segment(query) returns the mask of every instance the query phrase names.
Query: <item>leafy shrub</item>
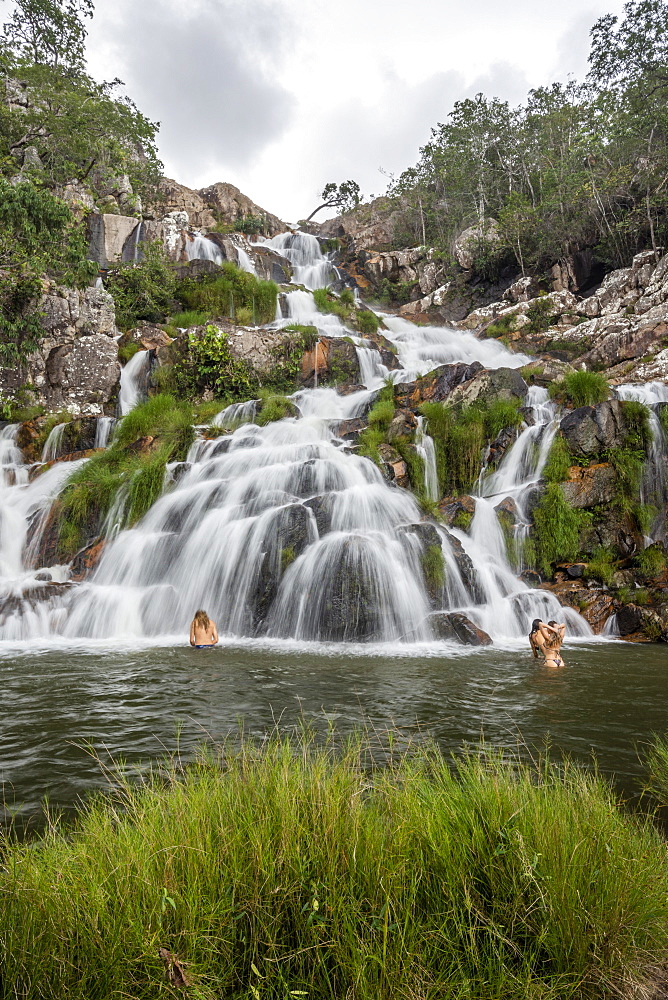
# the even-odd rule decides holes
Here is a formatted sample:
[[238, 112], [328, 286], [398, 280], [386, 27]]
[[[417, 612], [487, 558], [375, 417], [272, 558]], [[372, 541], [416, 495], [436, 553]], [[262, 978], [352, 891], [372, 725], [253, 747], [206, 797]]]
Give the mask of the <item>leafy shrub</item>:
[[657, 544], [649, 546], [637, 554], [636, 558], [636, 562], [643, 575], [650, 577], [655, 577], [660, 575], [666, 568], [668, 564], [665, 551]]
[[349, 288], [346, 287], [340, 292], [339, 297], [340, 302], [347, 306], [354, 306], [355, 300], [353, 291]]
[[355, 314], [356, 326], [362, 335], [368, 336], [372, 335], [378, 331], [380, 324], [380, 319], [375, 313], [369, 310], [357, 310]]
[[650, 412], [647, 406], [638, 401], [627, 400], [622, 402], [624, 420], [626, 427], [625, 447], [632, 449], [646, 449], [653, 439], [650, 424]]
[[559, 398], [577, 408], [582, 406], [593, 405], [607, 400], [610, 395], [610, 388], [604, 376], [597, 372], [583, 371], [578, 371], [567, 374], [562, 381], [552, 383], [549, 389], [550, 397]]
[[130, 330], [142, 320], [154, 323], [160, 323], [172, 312], [176, 283], [175, 276], [161, 240], [141, 243], [143, 260], [137, 262], [115, 264], [109, 270], [106, 277], [106, 287], [114, 299], [116, 310], [116, 323], [123, 330]]
[[590, 515], [586, 512], [572, 508], [565, 499], [559, 485], [551, 482], [534, 510], [533, 538], [536, 548], [536, 566], [546, 576], [550, 576], [554, 565], [559, 562], [577, 559], [580, 546], [580, 532], [590, 521]]
[[260, 426], [264, 426], [272, 422], [278, 421], [295, 414], [295, 407], [293, 403], [284, 396], [272, 395], [268, 395], [264, 400], [261, 408], [254, 421]]
[[556, 317], [554, 311], [554, 306], [551, 300], [547, 297], [539, 296], [527, 309], [526, 316], [529, 321], [523, 329], [528, 334], [535, 334], [543, 332], [550, 328], [553, 324]]
[[592, 558], [587, 564], [587, 574], [607, 586], [611, 584], [615, 570], [614, 557], [612, 550], [608, 547], [602, 547], [598, 546], [592, 554]]
[[170, 367], [165, 376], [176, 392], [190, 400], [196, 399], [206, 391], [212, 391], [219, 399], [248, 399], [256, 397], [260, 388], [257, 376], [251, 367], [244, 361], [236, 358], [231, 352], [227, 333], [211, 323], [204, 328], [192, 329], [187, 336], [187, 348], [179, 359]]
[[253, 274], [243, 271], [229, 261], [221, 264], [220, 273], [208, 274], [195, 278], [181, 279], [176, 286], [175, 296], [187, 309], [205, 313], [215, 318], [228, 317], [233, 320], [239, 310], [248, 310], [249, 322], [260, 324], [271, 322], [275, 319], [278, 288], [274, 282], [260, 280]]
[[517, 323], [517, 317], [515, 313], [498, 316], [496, 319], [485, 328], [484, 333], [485, 337], [490, 338], [498, 338], [511, 332], [515, 331]]

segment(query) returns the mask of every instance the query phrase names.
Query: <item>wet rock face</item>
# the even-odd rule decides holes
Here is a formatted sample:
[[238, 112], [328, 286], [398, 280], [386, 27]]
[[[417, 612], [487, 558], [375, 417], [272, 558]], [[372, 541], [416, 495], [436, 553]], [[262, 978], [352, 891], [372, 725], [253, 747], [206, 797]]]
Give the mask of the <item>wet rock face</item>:
[[581, 538], [581, 552], [591, 555], [599, 547], [610, 548], [617, 552], [622, 559], [633, 555], [643, 547], [643, 539], [636, 522], [632, 515], [626, 512], [620, 513], [612, 507], [604, 507], [597, 512], [590, 528], [585, 531]]
[[616, 497], [618, 490], [618, 478], [614, 467], [607, 462], [586, 467], [573, 466], [569, 471], [569, 479], [560, 485], [565, 498], [571, 507], [585, 509], [612, 502]]
[[428, 619], [437, 639], [441, 640], [458, 642], [463, 645], [476, 646], [488, 646], [492, 644], [492, 640], [490, 636], [472, 622], [468, 617], [461, 613], [435, 612]]
[[471, 379], [458, 386], [450, 395], [449, 403], [468, 405], [478, 400], [487, 403], [500, 399], [517, 399], [524, 400], [528, 391], [528, 387], [525, 381], [516, 369], [506, 368], [501, 368], [494, 370], [481, 370]]
[[312, 350], [305, 353], [302, 361], [301, 382], [306, 387], [311, 388], [316, 385], [338, 384], [336, 383], [360, 384], [361, 377], [356, 348], [352, 343], [342, 338], [321, 338]]
[[471, 364], [461, 363], [441, 366], [432, 373], [422, 377], [411, 383], [397, 383], [394, 388], [395, 402], [398, 407], [417, 410], [422, 402], [429, 401], [439, 402], [448, 399], [456, 387], [472, 379], [485, 369], [478, 361]]
[[561, 421], [560, 430], [573, 454], [584, 457], [597, 456], [607, 449], [622, 446], [626, 431], [623, 413], [623, 403], [618, 400], [611, 400], [592, 406], [580, 407], [566, 415]]
[[272, 530], [266, 534], [266, 550], [260, 567], [256, 586], [249, 610], [253, 631], [259, 634], [264, 631], [264, 624], [278, 593], [282, 577], [292, 563], [304, 550], [312, 539], [312, 530], [313, 524], [311, 511], [303, 504], [292, 504], [280, 509], [272, 525]]
[[37, 351], [28, 357], [20, 368], [0, 368], [0, 392], [11, 398], [26, 382], [34, 387], [31, 391], [35, 402], [43, 405], [49, 411], [67, 410], [76, 416], [97, 416], [112, 408], [121, 371], [117, 355], [114, 303], [112, 297], [102, 289], [91, 288], [77, 290], [48, 285], [38, 305], [44, 334]]

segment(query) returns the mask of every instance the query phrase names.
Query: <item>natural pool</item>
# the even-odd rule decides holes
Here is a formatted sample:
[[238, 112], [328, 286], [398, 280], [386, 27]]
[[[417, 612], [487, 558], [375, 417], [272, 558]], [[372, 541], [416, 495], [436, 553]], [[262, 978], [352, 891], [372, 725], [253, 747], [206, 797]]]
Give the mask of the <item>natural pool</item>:
[[566, 668], [550, 673], [523, 648], [495, 648], [466, 652], [441, 646], [373, 647], [320, 647], [271, 644], [222, 645], [216, 650], [199, 652], [181, 644], [138, 647], [88, 643], [84, 646], [0, 646], [0, 687], [2, 698], [0, 780], [3, 784], [6, 813], [24, 821], [39, 815], [45, 797], [56, 811], [69, 811], [90, 791], [105, 785], [106, 779], [91, 749], [105, 761], [149, 762], [177, 749], [185, 761], [204, 740], [220, 740], [243, 727], [247, 735], [259, 736], [274, 728], [298, 725], [301, 719], [323, 730], [334, 725], [339, 733], [364, 725], [380, 728], [397, 727], [410, 738], [422, 733], [434, 737], [446, 751], [482, 737], [496, 745], [541, 748], [548, 739], [553, 747], [587, 763], [594, 753], [603, 773], [612, 777], [623, 794], [636, 795], [645, 777], [638, 751], [654, 732], [668, 732], [667, 653], [665, 646], [596, 641], [570, 643], [565, 648]]

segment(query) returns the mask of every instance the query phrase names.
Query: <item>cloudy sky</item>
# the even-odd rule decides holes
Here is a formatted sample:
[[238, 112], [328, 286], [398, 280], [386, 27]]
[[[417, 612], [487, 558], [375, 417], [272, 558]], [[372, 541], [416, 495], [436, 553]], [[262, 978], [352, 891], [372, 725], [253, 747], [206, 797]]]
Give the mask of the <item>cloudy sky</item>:
[[287, 220], [305, 217], [317, 205], [317, 194], [329, 180], [357, 179], [366, 197], [384, 192], [387, 181], [381, 170], [396, 174], [417, 160], [419, 146], [428, 140], [431, 127], [444, 120], [455, 101], [480, 91], [518, 103], [529, 88], [586, 72], [589, 28], [603, 12], [621, 13], [622, 0], [409, 0], [156, 0], [97, 0], [88, 45], [90, 71], [98, 78], [122, 77], [129, 93], [146, 115], [161, 122], [159, 146], [167, 174], [194, 188], [221, 180], [231, 182], [263, 207]]

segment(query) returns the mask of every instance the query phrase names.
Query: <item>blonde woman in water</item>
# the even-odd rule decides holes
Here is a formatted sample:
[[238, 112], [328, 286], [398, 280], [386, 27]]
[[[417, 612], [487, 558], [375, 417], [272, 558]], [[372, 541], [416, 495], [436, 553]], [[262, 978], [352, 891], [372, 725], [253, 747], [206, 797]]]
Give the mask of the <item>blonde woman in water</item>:
[[213, 647], [218, 641], [218, 636], [216, 624], [208, 618], [208, 614], [201, 609], [196, 612], [190, 628], [190, 645], [197, 649]]

